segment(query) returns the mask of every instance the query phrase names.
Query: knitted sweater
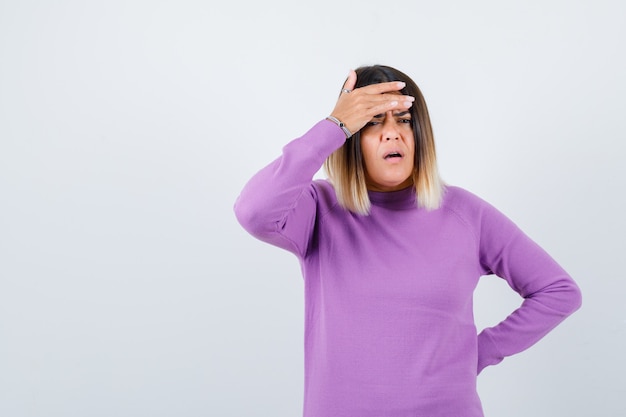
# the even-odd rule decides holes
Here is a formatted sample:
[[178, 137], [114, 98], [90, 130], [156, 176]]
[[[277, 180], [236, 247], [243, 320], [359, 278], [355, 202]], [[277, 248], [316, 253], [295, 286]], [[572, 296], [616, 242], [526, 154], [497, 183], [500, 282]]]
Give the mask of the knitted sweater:
[[[305, 293], [305, 374], [304, 417], [381, 417], [452, 416], [475, 417], [484, 415], [476, 389], [476, 377], [482, 369], [531, 346], [581, 305], [580, 291], [568, 274], [543, 250], [506, 217], [485, 201], [458, 187], [446, 186], [442, 207], [431, 211], [418, 208], [413, 187], [394, 192], [369, 192], [372, 208], [368, 216], [354, 214], [339, 206], [330, 182], [312, 179], [325, 159], [345, 141], [344, 133], [330, 121], [320, 121], [306, 134], [286, 145], [281, 156], [259, 172], [246, 184], [235, 205], [235, 213], [242, 226], [255, 237], [294, 253], [302, 265]], [[481, 276], [490, 274], [502, 277], [524, 299], [520, 307], [499, 324], [477, 333], [473, 316], [473, 293]]]

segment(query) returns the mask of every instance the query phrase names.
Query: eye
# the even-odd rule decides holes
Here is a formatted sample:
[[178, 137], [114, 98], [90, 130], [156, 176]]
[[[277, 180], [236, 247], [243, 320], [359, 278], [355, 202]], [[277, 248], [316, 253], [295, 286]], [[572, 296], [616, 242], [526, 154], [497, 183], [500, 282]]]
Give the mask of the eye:
[[399, 118], [399, 123], [409, 124], [411, 123], [411, 119], [409, 118], [401, 118], [400, 120]]
[[371, 122], [367, 122], [365, 126], [367, 127], [372, 126], [378, 125], [382, 122], [376, 121], [369, 121]]

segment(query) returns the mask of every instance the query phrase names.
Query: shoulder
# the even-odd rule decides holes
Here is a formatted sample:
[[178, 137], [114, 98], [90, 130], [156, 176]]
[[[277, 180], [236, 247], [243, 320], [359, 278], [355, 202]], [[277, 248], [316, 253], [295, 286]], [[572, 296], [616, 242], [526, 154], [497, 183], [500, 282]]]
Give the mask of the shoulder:
[[318, 210], [321, 215], [339, 205], [334, 188], [329, 180], [323, 179], [314, 180], [311, 185], [314, 194], [318, 205]]
[[455, 186], [446, 186], [446, 189], [443, 201], [442, 208], [453, 212], [460, 218], [475, 230], [482, 229], [487, 224], [502, 224], [510, 221], [505, 215], [492, 205], [477, 195], [465, 189]]
[[480, 197], [462, 188], [448, 186], [444, 198], [443, 207], [453, 212], [469, 225], [479, 235], [483, 235], [487, 234], [491, 237], [498, 235], [509, 236], [513, 233], [517, 233], [518, 226], [507, 216], [495, 207]]
[[316, 194], [321, 198], [334, 198], [335, 193], [332, 185], [329, 180], [325, 179], [317, 179], [312, 181], [311, 186]]
[[461, 187], [447, 185], [445, 188], [444, 198], [442, 203], [442, 207], [460, 213], [465, 213], [469, 215], [474, 214], [478, 214], [487, 207], [490, 205], [484, 200], [475, 194]]

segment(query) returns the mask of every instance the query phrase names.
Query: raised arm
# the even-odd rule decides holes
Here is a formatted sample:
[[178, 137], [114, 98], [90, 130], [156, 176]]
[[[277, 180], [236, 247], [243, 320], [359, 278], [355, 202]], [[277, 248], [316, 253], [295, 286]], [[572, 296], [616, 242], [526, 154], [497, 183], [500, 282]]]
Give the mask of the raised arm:
[[311, 184], [313, 176], [319, 170], [327, 156], [343, 144], [346, 138], [342, 130], [328, 119], [319, 122], [303, 136], [287, 144], [283, 149], [282, 155], [252, 177], [244, 187], [234, 206], [236, 216], [241, 225], [251, 234], [261, 240], [303, 256], [306, 251], [316, 215], [316, 199], [315, 192]]
[[336, 122], [343, 123], [350, 133], [360, 130], [375, 115], [389, 110], [410, 108], [414, 97], [386, 93], [396, 92], [404, 87], [404, 83], [394, 82], [376, 84], [353, 90], [356, 83], [356, 74], [351, 70], [331, 115], [336, 121], [322, 120], [301, 137], [287, 144], [283, 149], [282, 155], [252, 177], [244, 187], [235, 204], [235, 213], [238, 220], [247, 231], [259, 239], [283, 248], [302, 256], [306, 253], [316, 215], [316, 199], [315, 190], [311, 185], [313, 177], [328, 156], [345, 143], [348, 135]]

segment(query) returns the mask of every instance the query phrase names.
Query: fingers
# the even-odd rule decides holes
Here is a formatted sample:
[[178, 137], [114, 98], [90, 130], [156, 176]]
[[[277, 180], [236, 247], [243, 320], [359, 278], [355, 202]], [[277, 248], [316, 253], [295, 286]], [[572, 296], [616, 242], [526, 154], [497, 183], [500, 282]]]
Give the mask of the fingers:
[[344, 83], [343, 88], [345, 90], [347, 90], [352, 91], [354, 88], [356, 84], [357, 76], [355, 71], [351, 69], [349, 73], [348, 77]]
[[369, 93], [374, 94], [380, 94], [392, 92], [396, 92], [401, 90], [405, 87], [406, 83], [399, 81], [394, 81], [392, 82], [388, 82], [369, 85], [362, 88]]
[[385, 95], [380, 95], [384, 98], [371, 106], [366, 113], [372, 117], [379, 114], [392, 110], [404, 110], [410, 108], [413, 104], [415, 98], [411, 96], [405, 96], [394, 94], [383, 94]]
[[415, 99], [410, 96], [406, 96], [395, 93], [383, 94], [362, 94], [358, 89], [353, 92], [348, 94], [342, 94], [336, 105], [331, 115], [344, 123], [351, 132], [357, 132], [376, 115], [383, 114], [389, 111], [406, 110], [412, 106]]
[[402, 110], [408, 110], [413, 104], [415, 98], [411, 96], [401, 94], [400, 91], [405, 87], [405, 83], [396, 81], [369, 85], [355, 89], [357, 79], [357, 75], [354, 70], [350, 70], [349, 74], [343, 86], [342, 92], [331, 115], [340, 120], [346, 125], [351, 132], [355, 132], [359, 130], [375, 116], [389, 111]]
[[403, 88], [404, 83], [392, 82], [393, 83], [376, 84], [356, 89], [351, 95], [350, 100], [355, 109], [363, 113], [364, 116], [369, 117], [391, 110], [404, 109], [410, 108], [415, 100], [414, 96], [403, 95], [397, 91]]
[[[372, 94], [379, 94], [391, 92], [399, 91], [404, 88], [406, 84], [400, 81], [391, 81], [393, 82], [388, 82], [369, 85], [364, 87], [360, 87], [363, 91]], [[351, 69], [342, 89], [345, 93], [345, 90], [352, 91], [355, 89], [357, 79], [357, 75], [355, 71]]]

